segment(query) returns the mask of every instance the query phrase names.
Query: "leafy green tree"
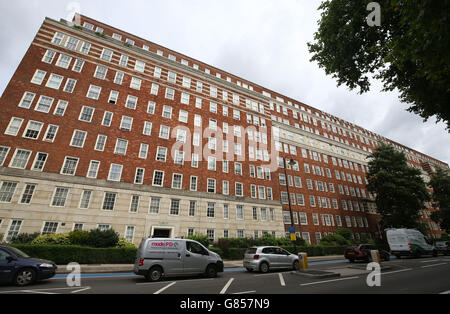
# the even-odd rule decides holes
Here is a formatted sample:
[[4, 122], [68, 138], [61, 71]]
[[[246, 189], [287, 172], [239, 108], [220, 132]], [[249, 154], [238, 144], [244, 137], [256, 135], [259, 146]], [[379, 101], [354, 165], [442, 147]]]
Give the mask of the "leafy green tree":
[[375, 201], [378, 212], [382, 217], [380, 224], [383, 229], [389, 227], [398, 228], [402, 227], [407, 228], [419, 228], [420, 224], [418, 223], [419, 215], [419, 211], [424, 207], [424, 203], [430, 200], [430, 196], [427, 190], [426, 185], [421, 175], [421, 171], [412, 167], [408, 166], [406, 157], [402, 152], [398, 152], [391, 145], [382, 144], [368, 157], [371, 159], [369, 163], [368, 182], [367, 188], [369, 192], [376, 195]]
[[430, 180], [429, 185], [433, 190], [432, 197], [434, 207], [440, 209], [437, 211], [432, 213], [431, 219], [440, 225], [441, 229], [445, 230], [448, 233], [450, 233], [450, 175], [441, 168], [437, 168], [436, 172], [432, 175]]
[[450, 131], [450, 107], [448, 102], [450, 87], [450, 20], [450, 1], [446, 0], [379, 0], [381, 17], [380, 26], [369, 26], [367, 19], [374, 11], [369, 11], [367, 6], [372, 0], [351, 1], [347, 0], [326, 0], [318, 7], [322, 12], [318, 30], [315, 34], [314, 43], [308, 43], [309, 50], [313, 56], [311, 61], [316, 61], [325, 72], [337, 80], [338, 86], [345, 84], [352, 90], [358, 87], [361, 94], [370, 91], [370, 76], [383, 82], [385, 91], [399, 90], [402, 103], [412, 104], [408, 111], [420, 115], [425, 121], [435, 115], [438, 121], [444, 121]]
[[335, 231], [335, 234], [341, 235], [343, 237], [347, 240], [350, 241], [352, 240], [353, 233], [350, 229], [344, 228], [340, 228]]

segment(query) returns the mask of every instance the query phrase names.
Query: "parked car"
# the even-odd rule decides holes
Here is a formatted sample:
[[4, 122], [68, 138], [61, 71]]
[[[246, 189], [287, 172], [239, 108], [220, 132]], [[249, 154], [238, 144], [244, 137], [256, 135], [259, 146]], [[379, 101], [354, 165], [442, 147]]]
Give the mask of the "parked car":
[[219, 273], [224, 271], [224, 266], [222, 258], [217, 254], [209, 250], [197, 241], [186, 239], [146, 238], [142, 240], [137, 253], [134, 269], [135, 274], [144, 276], [149, 281], [158, 281], [165, 277], [203, 274], [210, 278], [214, 278]]
[[259, 247], [252, 247], [247, 249], [244, 256], [243, 265], [249, 272], [255, 271], [259, 271], [263, 273], [267, 273], [270, 269], [281, 269], [283, 268], [297, 270], [299, 269], [299, 257], [279, 247], [267, 246], [263, 246]]
[[16, 248], [7, 246], [0, 246], [0, 282], [7, 283], [12, 283], [18, 286], [26, 286], [35, 282], [51, 278], [55, 275], [57, 267], [54, 262], [35, 258], [30, 258], [28, 255]]
[[368, 262], [371, 260], [371, 251], [373, 250], [377, 250], [379, 251], [381, 260], [388, 261], [390, 260], [390, 253], [384, 250], [380, 250], [373, 245], [365, 244], [349, 247], [344, 251], [344, 255], [346, 259], [353, 263], [357, 260], [362, 260]]
[[391, 253], [398, 258], [405, 256], [421, 257], [423, 255], [430, 255], [437, 256], [437, 252], [436, 248], [432, 245], [428, 244], [423, 234], [417, 230], [413, 229], [387, 229], [386, 232], [387, 239], [390, 247]]
[[435, 247], [438, 253], [440, 253], [446, 255], [446, 256], [450, 254], [450, 241], [440, 241], [435, 243]]

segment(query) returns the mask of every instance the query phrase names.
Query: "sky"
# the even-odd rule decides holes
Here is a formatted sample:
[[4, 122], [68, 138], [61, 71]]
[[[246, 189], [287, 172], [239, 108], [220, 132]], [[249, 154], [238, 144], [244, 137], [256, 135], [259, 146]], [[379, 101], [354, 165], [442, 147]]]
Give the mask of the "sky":
[[426, 123], [418, 116], [406, 111], [409, 105], [400, 102], [397, 92], [381, 92], [382, 84], [378, 81], [373, 81], [371, 91], [361, 95], [356, 90], [351, 91], [345, 86], [337, 87], [336, 81], [310, 60], [312, 56], [308, 51], [307, 43], [312, 41], [317, 30], [321, 12], [317, 10], [321, 0], [158, 0], [84, 0], [76, 1], [54, 0], [0, 0], [0, 9], [2, 16], [0, 23], [0, 94], [2, 94], [45, 18], [60, 19], [71, 19], [75, 11], [213, 66], [333, 115], [442, 161], [450, 164], [450, 134], [446, 131], [444, 123], [437, 123], [433, 117]]

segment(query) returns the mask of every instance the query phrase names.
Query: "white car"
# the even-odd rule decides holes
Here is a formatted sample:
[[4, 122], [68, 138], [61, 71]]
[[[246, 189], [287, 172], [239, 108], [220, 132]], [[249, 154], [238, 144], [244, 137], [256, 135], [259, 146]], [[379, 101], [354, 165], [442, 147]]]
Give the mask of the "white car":
[[261, 247], [252, 247], [247, 249], [244, 256], [243, 265], [249, 272], [254, 271], [259, 271], [263, 273], [267, 273], [270, 269], [280, 269], [284, 268], [288, 269], [299, 270], [299, 257], [296, 255], [290, 253], [282, 248], [269, 246], [265, 246]]
[[419, 257], [423, 255], [430, 255], [437, 256], [437, 251], [435, 247], [427, 243], [423, 234], [417, 230], [413, 229], [387, 229], [386, 232], [387, 238], [390, 248], [392, 254], [399, 258], [403, 256], [408, 256]]

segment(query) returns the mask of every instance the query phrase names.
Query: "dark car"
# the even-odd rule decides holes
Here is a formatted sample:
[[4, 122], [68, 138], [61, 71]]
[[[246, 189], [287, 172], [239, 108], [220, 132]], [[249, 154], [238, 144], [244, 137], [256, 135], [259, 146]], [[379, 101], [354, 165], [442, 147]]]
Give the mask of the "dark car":
[[440, 241], [435, 243], [435, 247], [439, 254], [440, 253], [446, 255], [450, 255], [450, 241]]
[[54, 277], [57, 267], [54, 262], [33, 258], [30, 258], [27, 254], [15, 248], [6, 246], [0, 246], [0, 283], [12, 283], [18, 286], [26, 286], [37, 281], [48, 279]]
[[375, 246], [367, 244], [363, 244], [355, 246], [349, 247], [344, 251], [344, 255], [346, 259], [353, 263], [357, 260], [362, 260], [367, 262], [371, 261], [371, 251], [373, 250], [377, 250], [379, 251], [381, 260], [388, 261], [390, 260], [390, 253], [386, 251], [377, 249]]

